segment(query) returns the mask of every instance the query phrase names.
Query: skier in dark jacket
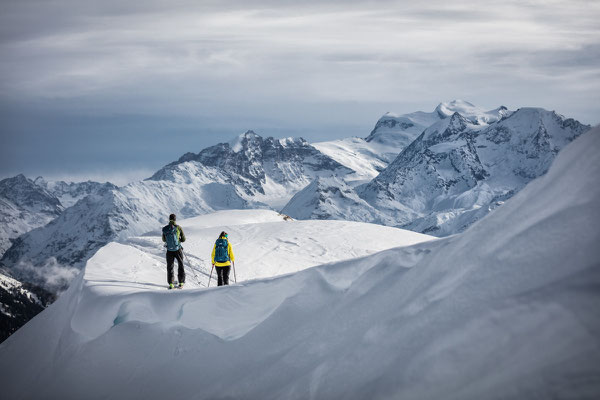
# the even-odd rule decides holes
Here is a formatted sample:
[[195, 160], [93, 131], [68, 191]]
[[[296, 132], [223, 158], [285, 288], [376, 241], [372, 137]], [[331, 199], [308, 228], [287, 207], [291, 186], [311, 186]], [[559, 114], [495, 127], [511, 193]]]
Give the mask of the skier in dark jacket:
[[228, 239], [228, 234], [223, 231], [219, 236], [214, 245], [211, 256], [212, 260], [212, 265], [216, 268], [218, 279], [218, 286], [229, 285], [229, 277], [231, 266], [235, 259], [231, 244]]
[[167, 264], [167, 278], [170, 290], [174, 288], [173, 278], [174, 272], [173, 273], [174, 260], [177, 259], [178, 265], [178, 276], [179, 288], [183, 288], [185, 281], [185, 274], [183, 262], [183, 253], [181, 243], [186, 241], [184, 233], [181, 227], [175, 223], [176, 219], [176, 214], [170, 214], [169, 219], [169, 224], [162, 228], [162, 239], [166, 244], [167, 250], [166, 254]]

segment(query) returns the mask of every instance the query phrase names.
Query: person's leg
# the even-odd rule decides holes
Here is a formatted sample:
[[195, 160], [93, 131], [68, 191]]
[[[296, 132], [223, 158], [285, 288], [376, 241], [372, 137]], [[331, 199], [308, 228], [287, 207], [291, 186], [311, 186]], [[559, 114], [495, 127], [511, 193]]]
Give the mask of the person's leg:
[[173, 252], [168, 251], [166, 252], [167, 268], [167, 278], [168, 284], [172, 284], [173, 282], [173, 274], [174, 256]]
[[177, 259], [178, 265], [178, 281], [181, 285], [181, 283], [185, 283], [185, 273], [183, 261], [183, 254], [182, 249], [179, 249], [175, 254], [175, 258]]
[[223, 277], [224, 285], [229, 285], [229, 276], [231, 268], [231, 266], [225, 266], [227, 267], [223, 267]]
[[218, 286], [222, 286], [223, 284], [223, 267], [216, 266], [215, 268], [217, 271], [218, 282]]

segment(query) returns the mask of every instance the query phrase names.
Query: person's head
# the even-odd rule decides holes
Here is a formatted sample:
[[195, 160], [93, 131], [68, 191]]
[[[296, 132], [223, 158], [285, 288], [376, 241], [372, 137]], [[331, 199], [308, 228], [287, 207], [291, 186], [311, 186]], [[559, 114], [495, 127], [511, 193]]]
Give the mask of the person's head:
[[169, 222], [172, 222], [170, 221], [175, 222], [176, 220], [176, 215], [174, 214], [170, 214], [169, 217]]
[[228, 236], [227, 232], [223, 231], [222, 231], [219, 236], [219, 238], [224, 237], [222, 238], [227, 238]]

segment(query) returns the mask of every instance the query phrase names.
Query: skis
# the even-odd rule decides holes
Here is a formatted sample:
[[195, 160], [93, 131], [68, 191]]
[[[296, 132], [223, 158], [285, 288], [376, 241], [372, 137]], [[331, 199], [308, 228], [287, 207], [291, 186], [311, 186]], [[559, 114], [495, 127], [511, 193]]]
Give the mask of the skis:
[[174, 286], [173, 287], [169, 286], [168, 285], [167, 290], [179, 289], [179, 290], [183, 289], [183, 286], [181, 286], [178, 284], [174, 284]]

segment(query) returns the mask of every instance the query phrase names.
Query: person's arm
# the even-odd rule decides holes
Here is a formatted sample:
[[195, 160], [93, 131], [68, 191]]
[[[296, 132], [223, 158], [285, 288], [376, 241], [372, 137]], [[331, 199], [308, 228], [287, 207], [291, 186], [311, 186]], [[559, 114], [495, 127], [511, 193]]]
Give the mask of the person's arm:
[[178, 227], [180, 235], [180, 242], [185, 242], [186, 238], [185, 239], [185, 235], [182, 228], [179, 225]]
[[212, 260], [212, 264], [214, 267], [215, 263], [215, 258], [216, 242], [215, 245], [214, 244], [211, 257]]
[[231, 244], [228, 240], [228, 252], [231, 262], [235, 262], [234, 255]]
[[162, 241], [165, 242], [166, 242], [166, 238], [164, 232], [162, 234]]

